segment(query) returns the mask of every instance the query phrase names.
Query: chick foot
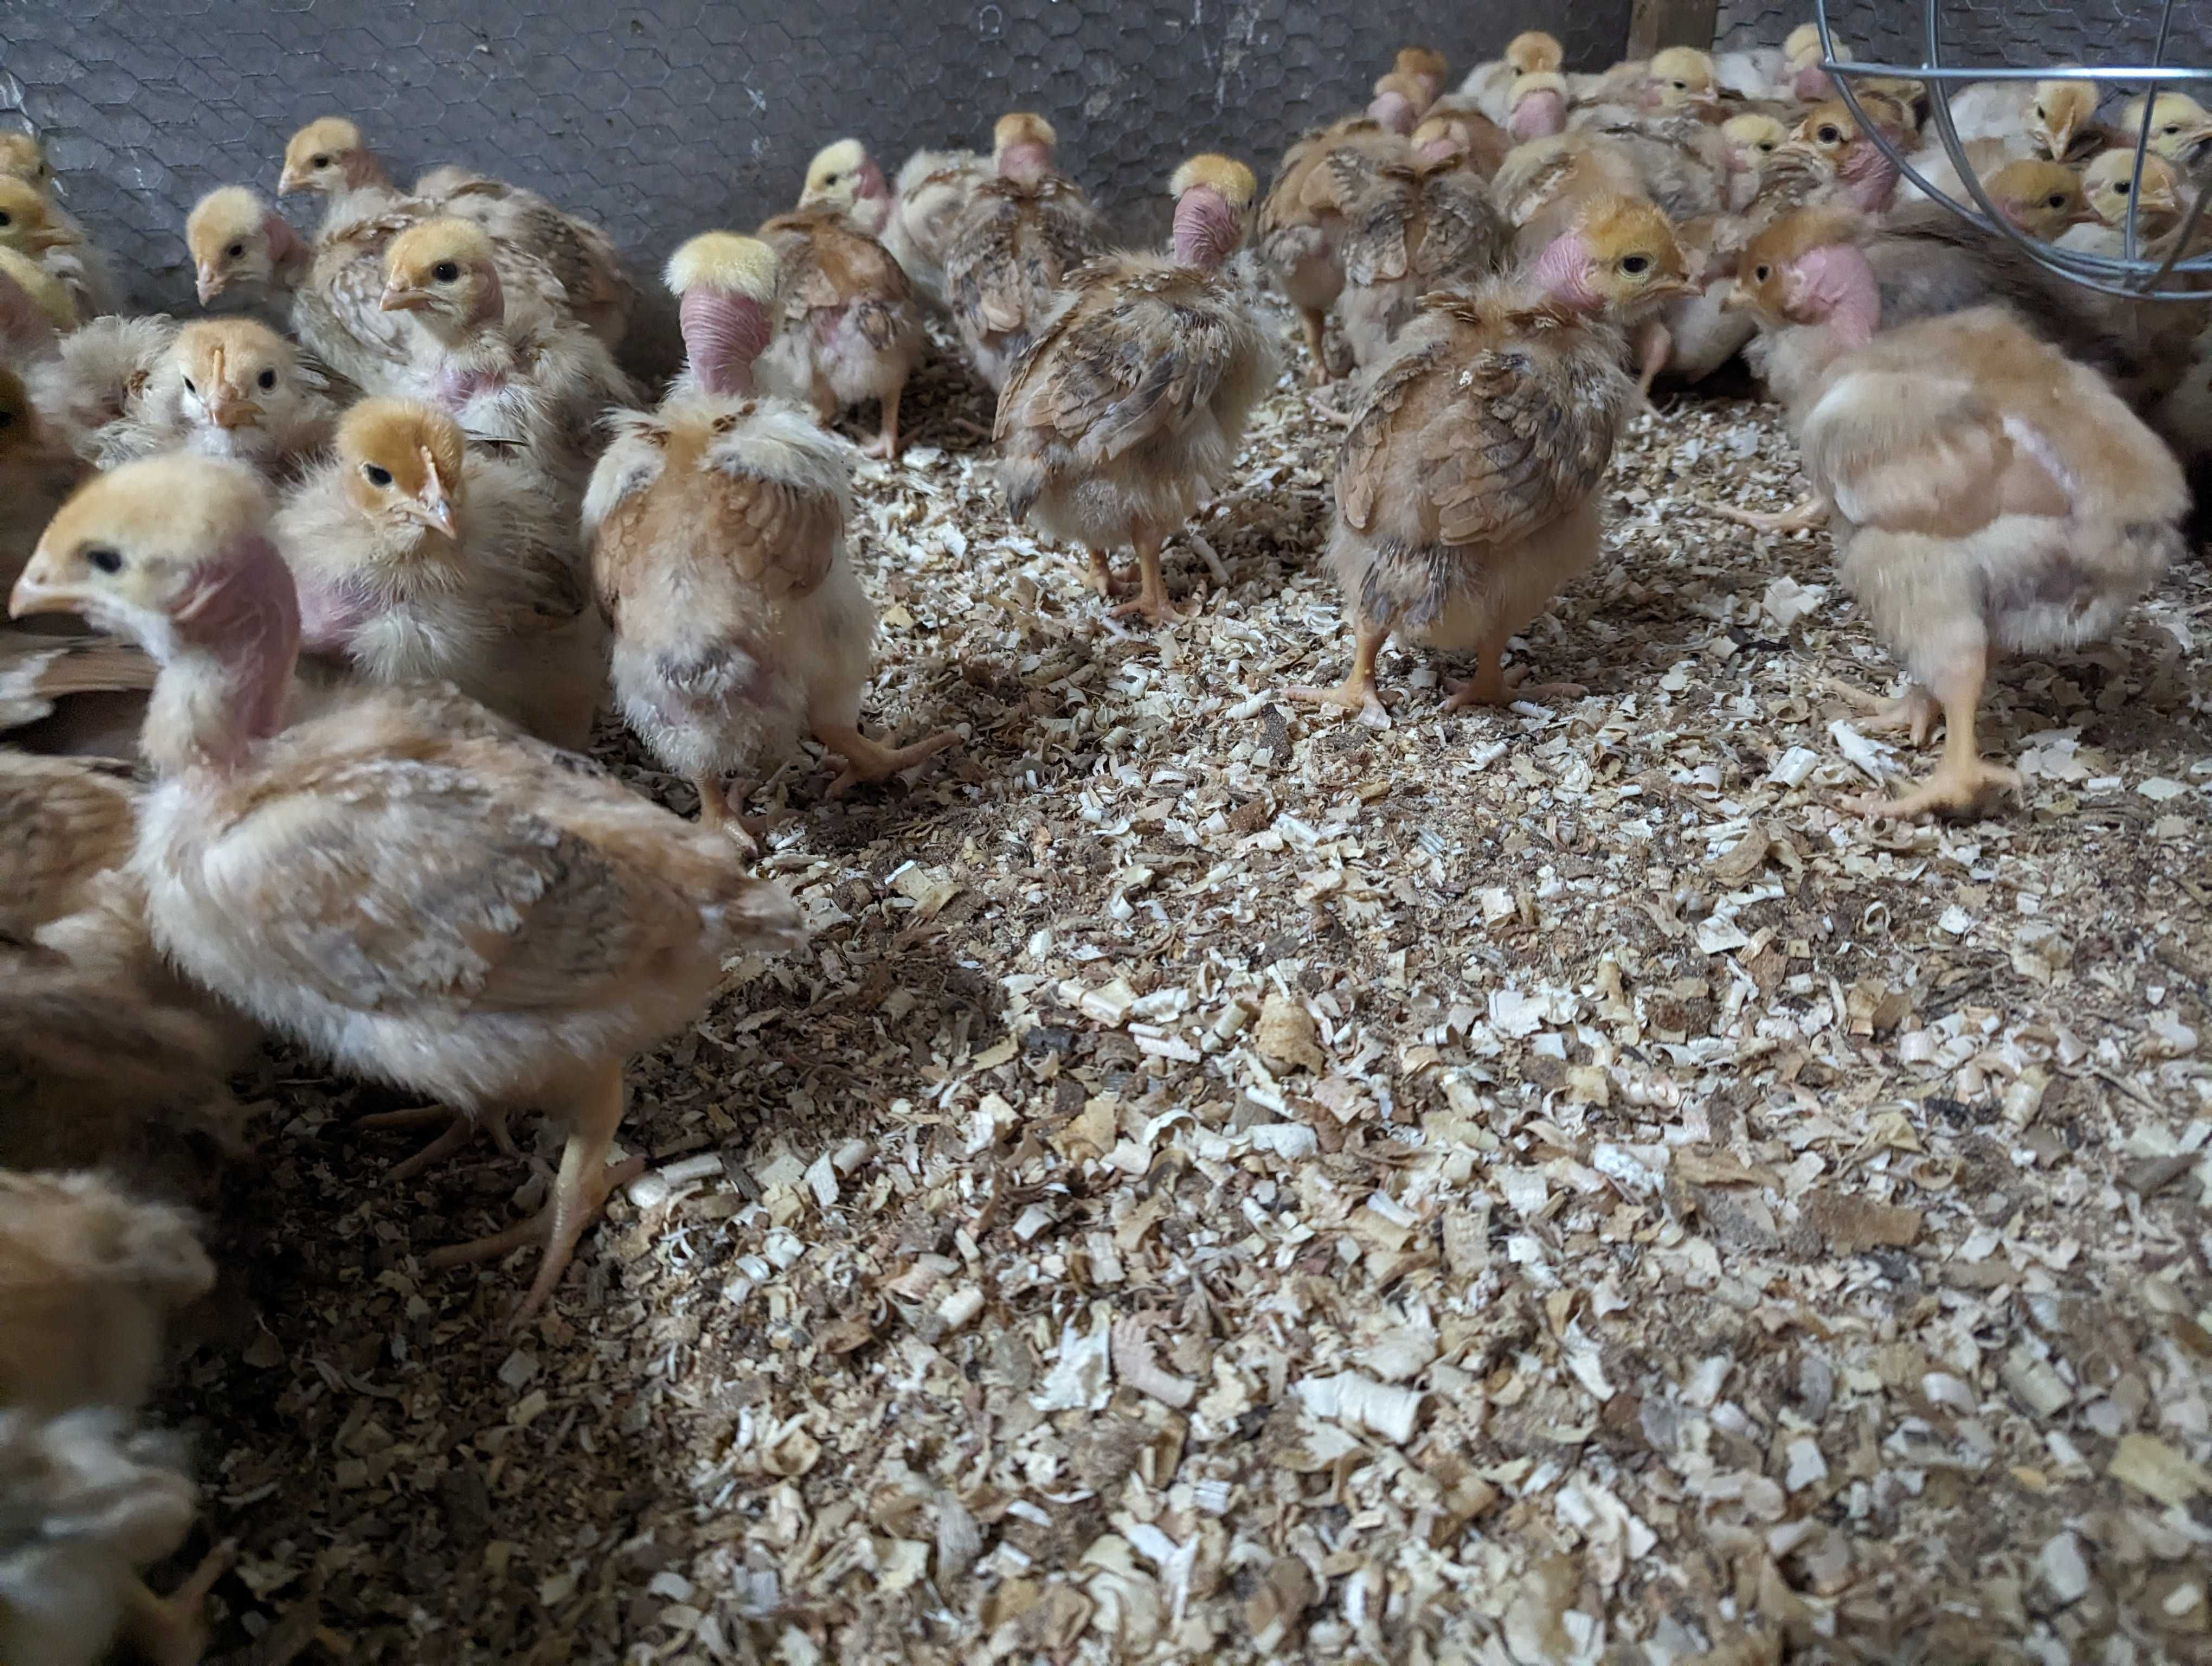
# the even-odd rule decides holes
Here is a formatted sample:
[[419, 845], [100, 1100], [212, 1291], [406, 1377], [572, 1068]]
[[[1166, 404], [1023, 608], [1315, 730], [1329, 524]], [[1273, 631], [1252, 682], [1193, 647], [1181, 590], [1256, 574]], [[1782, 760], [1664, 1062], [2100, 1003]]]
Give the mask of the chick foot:
[[1380, 650], [1389, 637], [1389, 627], [1362, 619], [1354, 622], [1354, 660], [1343, 683], [1333, 690], [1297, 684], [1285, 689], [1285, 696], [1296, 701], [1358, 713], [1362, 721], [1373, 727], [1389, 728], [1391, 719], [1376, 683], [1375, 670]]
[[1110, 599], [1117, 593], [1126, 593], [1130, 587], [1130, 581], [1121, 578], [1113, 572], [1110, 559], [1104, 551], [1094, 550], [1089, 552], [1085, 581], [1088, 587], [1102, 599]]
[[898, 412], [901, 391], [895, 391], [883, 399], [880, 430], [877, 437], [863, 448], [863, 454], [870, 458], [896, 462], [902, 450], [898, 423]]
[[536, 1312], [550, 1295], [570, 1262], [584, 1230], [598, 1219], [610, 1197], [646, 1171], [647, 1159], [638, 1156], [611, 1167], [604, 1164], [605, 1142], [601, 1142], [596, 1163], [587, 1172], [577, 1159], [578, 1139], [572, 1137], [547, 1204], [534, 1217], [501, 1232], [430, 1252], [424, 1258], [426, 1266], [439, 1271], [501, 1258], [518, 1249], [541, 1243], [546, 1247], [536, 1279], [514, 1316], [517, 1323]]
[[152, 1666], [198, 1666], [210, 1639], [204, 1605], [215, 1584], [235, 1564], [239, 1544], [234, 1540], [223, 1541], [211, 1549], [178, 1590], [167, 1597], [158, 1596], [141, 1583], [131, 1590], [123, 1630], [127, 1647]]
[[1941, 704], [1929, 690], [1915, 685], [1901, 696], [1890, 700], [1844, 684], [1831, 681], [1831, 689], [1866, 714], [1859, 721], [1859, 727], [1879, 732], [1907, 733], [1914, 747], [1926, 746], [1942, 712]]
[[1726, 520], [1759, 531], [1779, 533], [1818, 530], [1826, 526], [1832, 507], [1826, 499], [1816, 496], [1804, 500], [1788, 511], [1777, 514], [1745, 511], [1729, 505], [1713, 505], [1713, 512]]
[[748, 858], [762, 854], [770, 827], [768, 818], [744, 815], [739, 808], [754, 785], [750, 781], [722, 781], [711, 777], [699, 777], [693, 782], [699, 799], [701, 825], [729, 837]]
[[1887, 818], [1905, 821], [1931, 813], [1964, 818], [1977, 815], [1988, 800], [2020, 788], [2022, 777], [2013, 769], [1978, 758], [1967, 763], [1947, 759], [1926, 781], [1904, 796], [1893, 800], [1876, 793], [1843, 800], [1839, 807], [1872, 819]]
[[1517, 666], [1508, 672], [1496, 669], [1482, 670], [1456, 685], [1446, 684], [1447, 698], [1441, 709], [1448, 713], [1479, 704], [1499, 708], [1522, 700], [1580, 699], [1588, 694], [1583, 685], [1565, 683], [1528, 683], [1527, 668]]
[[948, 730], [901, 748], [888, 747], [866, 737], [856, 727], [817, 729], [815, 738], [826, 748], [844, 758], [846, 768], [829, 788], [831, 798], [840, 797], [859, 782], [879, 782], [960, 742], [959, 734]]
[[1194, 605], [1188, 612], [1176, 609], [1169, 598], [1160, 562], [1158, 540], [1139, 540], [1135, 546], [1140, 576], [1138, 597], [1111, 610], [1111, 616], [1117, 618], [1139, 614], [1157, 629], [1194, 618], [1201, 608]]
[[472, 1143], [479, 1134], [489, 1134], [502, 1155], [520, 1157], [508, 1128], [508, 1110], [495, 1107], [478, 1115], [442, 1105], [429, 1105], [371, 1115], [356, 1119], [351, 1127], [368, 1130], [409, 1128], [445, 1122], [444, 1129], [428, 1145], [388, 1170], [385, 1177], [388, 1183], [401, 1183]]

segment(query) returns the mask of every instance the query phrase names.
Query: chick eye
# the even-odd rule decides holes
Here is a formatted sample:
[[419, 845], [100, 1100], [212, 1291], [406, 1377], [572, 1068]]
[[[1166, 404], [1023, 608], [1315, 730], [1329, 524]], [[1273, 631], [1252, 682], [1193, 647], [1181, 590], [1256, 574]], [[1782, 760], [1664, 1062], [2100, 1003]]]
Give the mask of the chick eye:
[[441, 283], [455, 282], [459, 275], [459, 268], [457, 263], [451, 261], [441, 261], [433, 266], [432, 274], [434, 280]]
[[834, 185], [839, 182], [842, 175], [832, 172], [824, 178], [824, 184], [828, 185]]
[[380, 489], [389, 487], [392, 483], [393, 477], [390, 471], [380, 465], [371, 463], [363, 465], [363, 474], [371, 484]]
[[258, 386], [264, 391], [273, 389], [276, 383], [276, 375], [272, 368], [264, 368], [257, 378]]
[[0, 430], [3, 430], [12, 426], [15, 419], [15, 414], [13, 410], [0, 410]]
[[5, 227], [12, 224], [12, 217], [10, 214], [5, 211], [0, 211], [0, 227]]
[[93, 569], [103, 574], [112, 575], [120, 571], [125, 563], [121, 553], [109, 548], [95, 547], [84, 552], [84, 559]]
[[1817, 137], [1820, 143], [1831, 144], [1839, 142], [1841, 136], [1839, 130], [1832, 125], [1825, 125], [1818, 130]]
[[228, 247], [225, 252], [228, 258], [242, 258], [245, 252], [243, 243], [234, 243]]
[[1688, 90], [1688, 84], [1686, 81], [1675, 80], [1669, 84], [1676, 90], [1685, 91]]
[[2162, 133], [2169, 137], [2177, 135], [2183, 130], [2179, 123], [2166, 125], [2162, 129]]
[[1771, 275], [1770, 267], [1765, 264], [1760, 264], [1754, 269], [1753, 278], [1755, 283], [1763, 283], [1768, 281]]
[[318, 169], [325, 169], [330, 165], [331, 158], [327, 155], [317, 155], [312, 160], [312, 167]]
[[2122, 181], [2114, 183], [2112, 188], [2117, 194], [2122, 197], [2126, 197], [2130, 192], [2131, 187], [2128, 182]]
[[2054, 193], [2047, 198], [2046, 202], [2047, 206], [2055, 210], [2062, 208], [2065, 205], [2065, 199], [2063, 194]]
[[2045, 108], [2040, 102], [2033, 106], [2033, 113], [2036, 119], [2042, 120], [2047, 119]]
[[196, 385], [191, 377], [186, 376], [182, 379], [185, 391], [188, 393], [197, 393]]
[[1640, 275], [1648, 270], [1651, 264], [1650, 258], [1641, 255], [1630, 255], [1620, 261], [1620, 270], [1630, 275]]

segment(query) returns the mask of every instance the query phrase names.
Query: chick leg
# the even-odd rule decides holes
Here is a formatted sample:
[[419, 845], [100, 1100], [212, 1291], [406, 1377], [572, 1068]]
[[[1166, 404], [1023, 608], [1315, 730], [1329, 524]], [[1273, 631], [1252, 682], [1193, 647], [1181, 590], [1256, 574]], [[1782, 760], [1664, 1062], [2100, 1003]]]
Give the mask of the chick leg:
[[1639, 358], [1638, 396], [1647, 401], [1656, 376], [1665, 369], [1671, 355], [1674, 337], [1664, 324], [1654, 318], [1639, 327], [1635, 336]]
[[882, 396], [881, 424], [878, 437], [863, 449], [866, 456], [896, 461], [901, 451], [898, 425], [898, 411], [903, 388], [903, 381]]
[[1908, 733], [1914, 747], [1926, 746], [1942, 709], [1933, 693], [1916, 684], [1897, 699], [1887, 699], [1831, 679], [1830, 687], [1867, 714], [1860, 720], [1860, 727], [1882, 732], [1901, 732]]
[[385, 1179], [391, 1183], [403, 1183], [471, 1144], [479, 1132], [489, 1134], [501, 1153], [512, 1157], [520, 1155], [508, 1128], [508, 1109], [495, 1106], [478, 1115], [439, 1104], [369, 1115], [355, 1120], [352, 1126], [364, 1130], [412, 1127], [442, 1121], [447, 1125], [429, 1144], [388, 1170]]
[[1713, 505], [1714, 512], [1724, 519], [1759, 531], [1784, 533], [1820, 529], [1826, 525], [1833, 507], [1825, 496], [1816, 494], [1801, 502], [1789, 511], [1775, 514], [1746, 511], [1726, 505]]
[[733, 807], [743, 800], [751, 786], [709, 774], [695, 778], [693, 783], [699, 798], [701, 823], [706, 829], [728, 836], [748, 856], [759, 855], [769, 828], [764, 818], [747, 817]]
[[1375, 669], [1380, 650], [1389, 637], [1391, 626], [1386, 623], [1379, 623], [1362, 617], [1355, 622], [1354, 660], [1344, 682], [1334, 690], [1294, 684], [1285, 690], [1289, 697], [1298, 702], [1333, 707], [1361, 714], [1363, 720], [1376, 727], [1389, 727], [1389, 714], [1376, 682]]
[[1526, 669], [1516, 666], [1510, 675], [1503, 666], [1507, 633], [1501, 631], [1480, 645], [1476, 670], [1468, 679], [1447, 690], [1448, 697], [1442, 708], [1446, 713], [1477, 704], [1500, 708], [1517, 700], [1577, 699], [1588, 692], [1582, 685], [1571, 684], [1533, 684], [1526, 681]]
[[1980, 756], [1976, 732], [1978, 708], [1987, 673], [1987, 651], [1977, 649], [1964, 654], [1946, 672], [1936, 693], [1942, 704], [1947, 730], [1942, 757], [1935, 772], [1918, 787], [1896, 800], [1875, 793], [1845, 800], [1844, 807], [1863, 816], [1908, 820], [1929, 812], [1972, 816], [1990, 794], [2018, 788], [2021, 778], [2012, 769], [1987, 762]]
[[847, 766], [830, 787], [830, 797], [840, 797], [859, 781], [878, 782], [960, 742], [960, 736], [952, 731], [943, 732], [902, 748], [890, 748], [864, 735], [856, 726], [819, 725], [813, 730], [816, 740], [843, 758]]
[[1125, 587], [1127, 581], [1117, 581], [1113, 572], [1109, 556], [1104, 550], [1092, 548], [1088, 550], [1087, 585], [1103, 599], [1109, 599], [1120, 589]]
[[210, 1550], [183, 1584], [167, 1597], [158, 1596], [142, 1583], [134, 1583], [127, 1595], [122, 1638], [129, 1650], [152, 1666], [198, 1666], [210, 1639], [203, 1607], [213, 1586], [235, 1562], [238, 1548], [236, 1541], [226, 1541]]
[[537, 1277], [514, 1317], [520, 1322], [542, 1308], [562, 1275], [585, 1228], [595, 1219], [611, 1194], [645, 1170], [645, 1159], [637, 1157], [610, 1169], [605, 1159], [622, 1119], [625, 1102], [619, 1061], [600, 1065], [577, 1089], [570, 1108], [572, 1125], [548, 1204], [536, 1217], [503, 1232], [429, 1254], [425, 1264], [441, 1269], [496, 1258], [530, 1243], [543, 1241], [545, 1246]]
[[1333, 380], [1326, 350], [1327, 314], [1324, 310], [1302, 307], [1299, 311], [1301, 322], [1311, 362], [1307, 378], [1313, 386], [1325, 386]]
[[1134, 546], [1140, 576], [1139, 591], [1136, 599], [1112, 609], [1114, 617], [1139, 614], [1156, 628], [1178, 623], [1194, 616], [1196, 610], [1188, 614], [1175, 608], [1168, 597], [1160, 557], [1162, 538], [1147, 535], [1137, 538]]

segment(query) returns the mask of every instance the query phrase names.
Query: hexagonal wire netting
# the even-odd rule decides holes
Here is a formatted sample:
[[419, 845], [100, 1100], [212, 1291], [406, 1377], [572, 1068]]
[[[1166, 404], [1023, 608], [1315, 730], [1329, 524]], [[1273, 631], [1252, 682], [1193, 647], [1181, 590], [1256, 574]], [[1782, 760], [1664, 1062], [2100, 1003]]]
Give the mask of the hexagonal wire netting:
[[[1460, 69], [1498, 53], [1530, 17], [1504, 0], [1413, 0], [1376, 19], [1339, 0], [915, 0], [893, 7], [839, 0], [774, 7], [758, 0], [665, 0], [602, 10], [546, 0], [0, 0], [0, 105], [46, 137], [70, 208], [109, 249], [138, 305], [191, 310], [180, 228], [191, 202], [216, 184], [243, 183], [272, 192], [284, 140], [299, 124], [327, 112], [352, 114], [398, 179], [453, 161], [524, 184], [605, 224], [647, 277], [684, 237], [710, 226], [746, 227], [791, 204], [813, 149], [848, 132], [863, 138], [889, 172], [915, 146], [987, 145], [991, 122], [1006, 108], [1037, 108], [1059, 126], [1066, 164], [1136, 235], [1165, 229], [1164, 178], [1189, 150], [1222, 149], [1265, 170], [1297, 131], [1358, 106], [1398, 46], [1415, 40], [1440, 47]], [[1575, 67], [1603, 66], [1624, 51], [1631, 0], [1596, 0], [1559, 29]], [[673, 357], [665, 308], [630, 354], [652, 367]]]

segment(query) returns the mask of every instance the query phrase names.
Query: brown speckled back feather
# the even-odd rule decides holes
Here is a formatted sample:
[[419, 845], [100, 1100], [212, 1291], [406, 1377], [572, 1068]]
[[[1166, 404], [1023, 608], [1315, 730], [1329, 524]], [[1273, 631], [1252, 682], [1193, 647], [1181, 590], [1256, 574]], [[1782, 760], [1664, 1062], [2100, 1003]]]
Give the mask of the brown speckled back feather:
[[46, 757], [8, 750], [0, 751], [0, 824], [8, 829], [8, 849], [0, 857], [0, 934], [25, 939], [38, 926], [87, 905], [91, 882], [101, 871], [121, 866], [130, 858], [135, 830], [134, 793], [128, 781], [94, 765], [74, 759]]
[[972, 354], [980, 344], [994, 344], [1010, 357], [1018, 355], [1054, 306], [1068, 276], [1106, 247], [1103, 225], [1079, 187], [1060, 175], [1047, 174], [1031, 182], [996, 177], [980, 185], [953, 240], [946, 261], [947, 285], [954, 317]]
[[1394, 161], [1376, 165], [1371, 159], [1340, 149], [1328, 161], [1348, 204], [1342, 251], [1347, 281], [1359, 285], [1413, 278], [1425, 287], [1487, 276], [1496, 270], [1510, 246], [1510, 233], [1480, 185], [1454, 161], [1418, 164]]

